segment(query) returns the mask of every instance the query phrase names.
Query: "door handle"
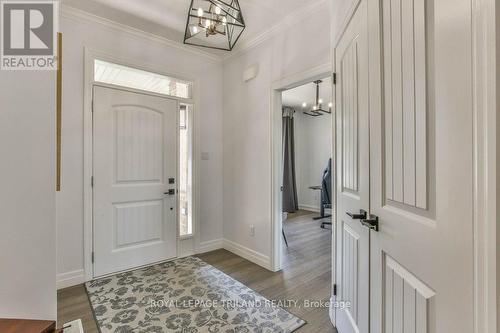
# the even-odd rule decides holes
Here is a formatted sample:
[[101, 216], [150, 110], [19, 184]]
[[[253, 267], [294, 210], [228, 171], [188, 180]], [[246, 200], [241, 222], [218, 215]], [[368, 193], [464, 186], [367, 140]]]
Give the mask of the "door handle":
[[371, 214], [369, 219], [362, 219], [361, 221], [362, 225], [370, 229], [378, 232], [379, 230], [379, 220], [378, 216]]
[[367, 218], [367, 213], [366, 211], [361, 209], [359, 213], [359, 214], [347, 212], [346, 213], [351, 219], [356, 220], [363, 220]]
[[164, 192], [164, 195], [175, 195], [175, 189], [169, 189], [168, 192]]

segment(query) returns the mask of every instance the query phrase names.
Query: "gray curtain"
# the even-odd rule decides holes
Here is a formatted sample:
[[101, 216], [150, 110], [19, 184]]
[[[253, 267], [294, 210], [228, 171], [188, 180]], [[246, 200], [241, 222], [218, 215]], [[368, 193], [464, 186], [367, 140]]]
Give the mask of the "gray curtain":
[[294, 131], [294, 110], [287, 108], [283, 108], [283, 128], [282, 132], [283, 136], [282, 140], [283, 146], [283, 211], [285, 212], [292, 213], [298, 210], [298, 204], [296, 180], [295, 169], [295, 154]]

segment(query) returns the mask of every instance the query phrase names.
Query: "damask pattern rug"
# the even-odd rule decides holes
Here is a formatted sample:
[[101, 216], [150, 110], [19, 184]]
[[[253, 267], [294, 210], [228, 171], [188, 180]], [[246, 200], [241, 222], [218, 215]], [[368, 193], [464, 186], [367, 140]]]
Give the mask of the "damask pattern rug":
[[188, 257], [143, 268], [88, 282], [86, 287], [98, 326], [102, 333], [157, 332], [200, 333], [206, 332], [211, 333], [283, 333], [292, 332], [304, 325], [305, 321], [278, 307], [276, 302], [272, 302], [210, 265], [195, 257]]

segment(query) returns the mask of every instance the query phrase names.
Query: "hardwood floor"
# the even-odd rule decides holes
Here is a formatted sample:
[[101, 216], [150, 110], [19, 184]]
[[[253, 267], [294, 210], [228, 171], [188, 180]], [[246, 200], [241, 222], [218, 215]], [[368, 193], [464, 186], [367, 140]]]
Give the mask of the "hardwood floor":
[[[271, 300], [299, 300], [297, 307], [288, 308], [287, 310], [305, 320], [307, 324], [297, 331], [298, 333], [337, 332], [330, 324], [327, 307], [303, 307], [304, 300], [314, 301], [328, 301], [330, 295], [331, 273], [331, 230], [320, 228], [321, 221], [312, 221], [313, 213], [301, 211], [295, 214], [291, 214], [284, 224], [285, 233], [289, 244], [289, 248], [283, 247], [283, 270], [277, 273], [273, 273], [234, 254], [225, 250], [220, 250], [198, 255], [198, 257]], [[85, 333], [98, 333], [84, 286], [81, 285], [58, 291], [58, 325], [81, 317]]]
[[61, 290], [59, 290], [57, 298], [58, 302], [57, 306], [58, 308], [57, 313], [58, 325], [59, 327], [66, 323], [77, 319], [81, 319], [85, 333], [97, 333], [99, 332], [93, 316], [90, 303], [88, 299], [84, 285], [79, 285]]

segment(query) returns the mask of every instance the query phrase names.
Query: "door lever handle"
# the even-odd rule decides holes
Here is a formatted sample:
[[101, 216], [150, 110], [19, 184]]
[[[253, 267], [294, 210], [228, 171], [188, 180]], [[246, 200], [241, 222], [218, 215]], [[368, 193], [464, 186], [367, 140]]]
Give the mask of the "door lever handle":
[[378, 232], [379, 230], [379, 220], [378, 216], [371, 214], [369, 219], [362, 219], [361, 221], [362, 225], [370, 229]]
[[363, 220], [367, 218], [367, 213], [366, 211], [361, 209], [359, 213], [359, 214], [347, 212], [346, 213], [351, 219], [356, 220]]
[[175, 189], [169, 189], [168, 192], [164, 192], [164, 195], [175, 195]]

